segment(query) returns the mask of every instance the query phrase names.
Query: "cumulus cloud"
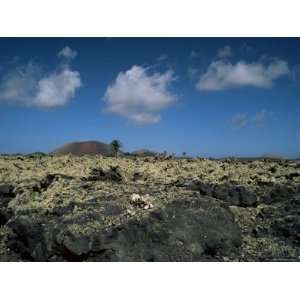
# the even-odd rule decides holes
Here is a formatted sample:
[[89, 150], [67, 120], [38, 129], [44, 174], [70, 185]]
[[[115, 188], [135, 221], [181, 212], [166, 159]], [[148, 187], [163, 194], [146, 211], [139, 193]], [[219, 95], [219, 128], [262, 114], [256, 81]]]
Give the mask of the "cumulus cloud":
[[282, 60], [274, 60], [268, 64], [263, 64], [262, 62], [248, 63], [241, 61], [235, 64], [225, 61], [219, 60], [211, 63], [206, 73], [202, 74], [196, 86], [197, 90], [209, 90], [214, 91], [247, 86], [252, 87], [267, 88], [271, 87], [274, 81], [280, 77], [289, 74], [290, 71], [287, 62]]
[[135, 123], [142, 124], [148, 124], [160, 122], [160, 112], [172, 104], [176, 100], [176, 96], [170, 92], [169, 88], [171, 83], [175, 78], [173, 72], [169, 70], [164, 73], [159, 73], [149, 74], [149, 69], [139, 66], [134, 66], [125, 72], [120, 72], [117, 77], [114, 83], [108, 86], [104, 96], [104, 100], [106, 105], [106, 111], [126, 118]]
[[33, 99], [37, 84], [38, 78], [41, 72], [41, 70], [39, 66], [31, 62], [23, 66], [18, 67], [14, 70], [10, 71], [1, 79], [0, 84], [0, 102], [4, 102], [23, 105], [28, 105], [32, 104]]
[[57, 55], [58, 55], [58, 57], [64, 58], [68, 60], [70, 60], [74, 59], [77, 55], [77, 51], [72, 49], [68, 46], [65, 47], [59, 51]]
[[38, 86], [37, 93], [33, 100], [35, 105], [42, 107], [48, 108], [52, 107], [65, 105], [74, 95], [77, 88], [81, 86], [80, 76], [79, 72], [71, 70], [67, 68], [57, 73], [51, 74], [50, 76], [43, 78], [38, 82]]
[[74, 96], [75, 92], [81, 85], [80, 73], [72, 70], [69, 64], [59, 65], [56, 70], [49, 74], [45, 73], [39, 65], [30, 62], [24, 66], [18, 67], [14, 70], [7, 73], [0, 81], [0, 102], [4, 102], [9, 103], [27, 106], [35, 106], [43, 108], [50, 108], [64, 105], [70, 101], [70, 99]]
[[230, 46], [226, 45], [224, 48], [220, 49], [219, 49], [218, 53], [218, 57], [220, 58], [224, 58], [229, 57], [232, 55], [232, 51]]

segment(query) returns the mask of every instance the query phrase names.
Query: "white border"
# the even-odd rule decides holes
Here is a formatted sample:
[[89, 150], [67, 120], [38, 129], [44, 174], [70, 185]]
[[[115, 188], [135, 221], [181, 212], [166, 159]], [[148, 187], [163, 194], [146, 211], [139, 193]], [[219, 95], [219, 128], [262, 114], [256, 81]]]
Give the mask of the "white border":
[[255, 0], [169, 0], [88, 0], [81, 1], [59, 0], [28, 0], [24, 1], [16, 0], [0, 0], [0, 36], [102, 36], [106, 37], [123, 36], [201, 36], [231, 36], [235, 37], [240, 36], [246, 37], [253, 36], [300, 36], [299, 10], [300, 2], [295, 0], [275, 0], [271, 1]]
[[260, 299], [295, 299], [298, 293], [299, 276], [299, 264], [294, 263], [0, 263], [1, 273], [0, 278], [2, 299], [52, 299], [132, 299], [146, 300], [163, 299], [231, 299], [247, 300]]

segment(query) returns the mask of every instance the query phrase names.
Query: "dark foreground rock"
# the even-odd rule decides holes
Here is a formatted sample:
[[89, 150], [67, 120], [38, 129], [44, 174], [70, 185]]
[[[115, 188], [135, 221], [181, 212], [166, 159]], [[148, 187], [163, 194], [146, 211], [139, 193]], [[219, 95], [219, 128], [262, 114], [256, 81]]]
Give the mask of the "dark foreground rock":
[[13, 186], [9, 184], [5, 184], [4, 183], [0, 184], [0, 197], [11, 195], [13, 190]]
[[91, 181], [99, 181], [97, 180], [104, 181], [111, 181], [120, 182], [124, 179], [123, 178], [118, 167], [114, 166], [111, 166], [109, 170], [104, 170], [101, 168], [97, 169], [95, 168], [91, 170], [90, 175], [86, 178], [84, 178], [84, 180]]
[[124, 226], [115, 229], [105, 236], [105, 246], [103, 249], [109, 249], [111, 254], [109, 257], [105, 256], [105, 260], [126, 261], [190, 261], [213, 260], [219, 255], [233, 251], [241, 244], [241, 233], [239, 228], [235, 222], [232, 214], [228, 209], [221, 207], [210, 199], [197, 200], [191, 201], [175, 201], [164, 209], [154, 211], [146, 218], [142, 220], [131, 220]]
[[13, 186], [9, 184], [0, 184], [0, 226], [5, 224], [11, 216], [11, 213], [9, 209], [8, 208], [8, 204], [15, 196], [14, 190], [14, 186]]
[[300, 198], [299, 196], [285, 201], [282, 205], [278, 205], [276, 210], [273, 211], [273, 215], [277, 217], [272, 225], [273, 234], [277, 236], [281, 236], [288, 239], [294, 241], [300, 248]]
[[237, 186], [226, 184], [214, 184], [204, 183], [200, 181], [196, 181], [187, 186], [187, 187], [195, 191], [199, 191], [201, 195], [211, 196], [217, 199], [223, 200], [224, 201], [231, 205], [235, 205], [243, 207], [249, 207], [254, 206], [258, 203], [258, 198], [256, 194], [242, 186]]
[[24, 215], [14, 217], [8, 221], [7, 226], [10, 227], [15, 235], [12, 238], [9, 243], [12, 248], [21, 255], [21, 257], [27, 260], [38, 261], [42, 261], [46, 260], [46, 244], [44, 240], [43, 229], [40, 223], [38, 222], [32, 217]]
[[98, 261], [200, 261], [219, 260], [222, 255], [229, 254], [236, 251], [241, 244], [241, 232], [234, 220], [234, 216], [228, 208], [222, 206], [216, 201], [210, 198], [196, 198], [192, 200], [177, 200], [160, 209], [154, 210], [140, 218], [136, 217], [130, 219], [125, 224], [89, 231], [89, 224], [93, 219], [101, 222], [105, 222], [105, 216], [92, 214], [85, 218], [75, 218], [67, 221], [62, 217], [58, 217], [55, 222], [48, 220], [42, 227], [42, 222], [47, 221], [23, 215], [12, 218], [6, 225], [12, 229], [14, 234], [10, 242], [12, 249], [20, 254], [23, 259], [33, 261], [63, 260], [68, 261], [83, 261], [87, 260]]

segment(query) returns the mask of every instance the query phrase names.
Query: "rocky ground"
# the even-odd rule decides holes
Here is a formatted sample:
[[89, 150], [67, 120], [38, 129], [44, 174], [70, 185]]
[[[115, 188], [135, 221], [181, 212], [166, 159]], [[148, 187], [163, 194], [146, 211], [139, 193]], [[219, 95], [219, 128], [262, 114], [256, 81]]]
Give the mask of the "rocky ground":
[[228, 160], [220, 161], [200, 159], [166, 159], [150, 157], [140, 158], [106, 158], [98, 156], [0, 156], [0, 261], [276, 261], [280, 260], [297, 261], [300, 257], [300, 161], [246, 161]]

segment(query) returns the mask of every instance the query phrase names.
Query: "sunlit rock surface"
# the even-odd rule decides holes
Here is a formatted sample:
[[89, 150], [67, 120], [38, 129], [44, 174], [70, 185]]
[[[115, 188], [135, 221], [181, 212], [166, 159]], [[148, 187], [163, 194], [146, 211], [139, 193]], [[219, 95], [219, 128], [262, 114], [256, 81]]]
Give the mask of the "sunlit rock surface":
[[0, 156], [0, 261], [248, 261], [297, 260], [299, 256], [300, 234], [300, 162], [280, 160], [264, 160], [251, 161], [227, 160], [221, 161], [201, 159], [167, 159], [151, 157], [136, 158], [132, 157], [112, 158], [97, 156]]

